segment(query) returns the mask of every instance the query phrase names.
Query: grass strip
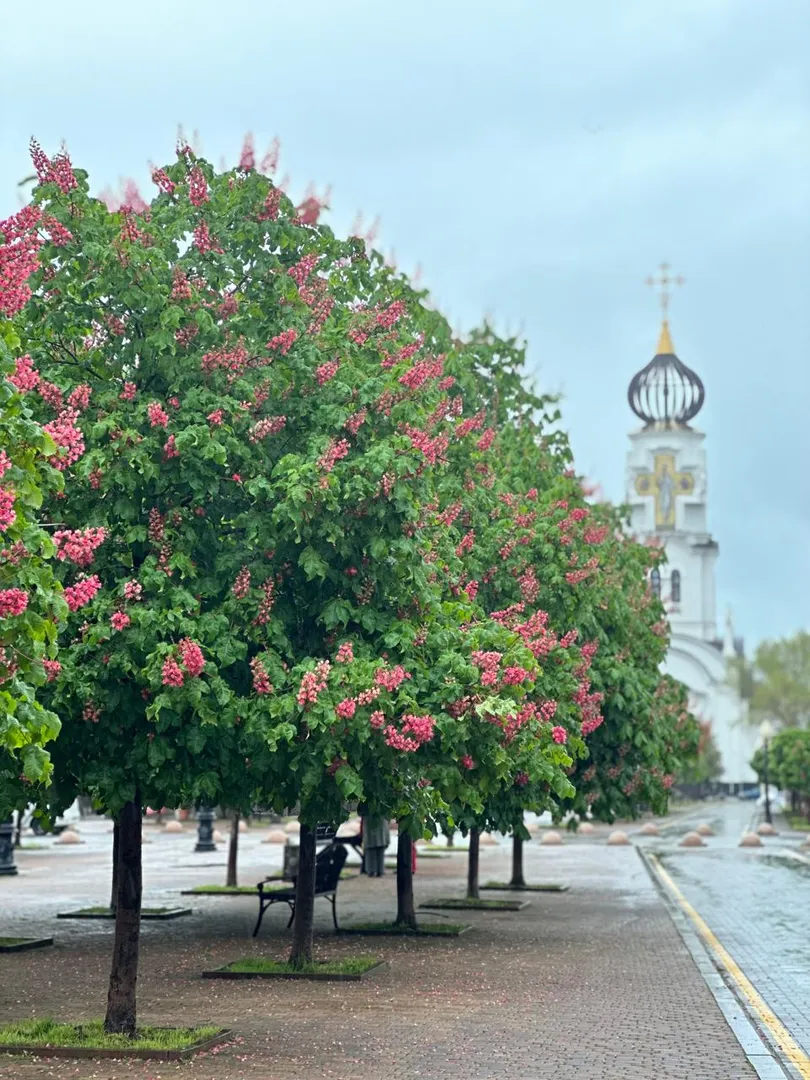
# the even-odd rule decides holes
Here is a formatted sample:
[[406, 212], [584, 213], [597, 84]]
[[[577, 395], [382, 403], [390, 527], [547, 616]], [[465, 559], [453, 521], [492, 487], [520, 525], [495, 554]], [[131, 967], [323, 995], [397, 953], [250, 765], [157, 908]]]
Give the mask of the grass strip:
[[443, 923], [420, 924], [416, 930], [406, 925], [396, 925], [390, 922], [369, 922], [352, 925], [341, 929], [340, 933], [377, 934], [386, 934], [408, 936], [458, 936], [472, 928], [466, 924]]
[[489, 881], [479, 887], [483, 890], [523, 892], [566, 892], [569, 888], [568, 884], [556, 883], [529, 883], [522, 885], [513, 885], [507, 882]]
[[289, 962], [258, 957], [252, 957], [238, 960], [226, 965], [223, 970], [236, 973], [255, 973], [284, 975], [289, 974], [314, 975], [361, 975], [377, 965], [380, 959], [373, 955], [360, 955], [332, 960], [314, 962], [297, 967], [291, 966]]
[[218, 1034], [221, 1029], [213, 1026], [190, 1028], [163, 1028], [148, 1026], [140, 1026], [134, 1039], [121, 1035], [105, 1034], [101, 1019], [81, 1024], [58, 1023], [50, 1019], [29, 1019], [21, 1021], [0, 1025], [0, 1045], [32, 1049], [58, 1047], [115, 1050], [184, 1050]]

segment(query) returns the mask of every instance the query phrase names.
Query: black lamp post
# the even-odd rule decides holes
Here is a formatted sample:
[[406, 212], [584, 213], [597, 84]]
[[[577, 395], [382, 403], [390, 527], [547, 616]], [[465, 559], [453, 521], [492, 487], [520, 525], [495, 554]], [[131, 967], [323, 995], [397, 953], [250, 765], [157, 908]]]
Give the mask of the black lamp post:
[[765, 820], [768, 825], [772, 824], [772, 817], [769, 786], [769, 744], [774, 732], [773, 728], [769, 721], [765, 719], [760, 726], [760, 732], [763, 742], [763, 775], [765, 787], [765, 802], [764, 806], [765, 816]]
[[213, 830], [215, 818], [213, 809], [209, 807], [200, 807], [198, 811], [198, 838], [194, 850], [196, 852], [213, 852], [217, 850], [216, 845], [213, 839]]
[[18, 870], [14, 860], [14, 830], [13, 821], [10, 816], [6, 821], [0, 823], [0, 876], [10, 876], [18, 874]]

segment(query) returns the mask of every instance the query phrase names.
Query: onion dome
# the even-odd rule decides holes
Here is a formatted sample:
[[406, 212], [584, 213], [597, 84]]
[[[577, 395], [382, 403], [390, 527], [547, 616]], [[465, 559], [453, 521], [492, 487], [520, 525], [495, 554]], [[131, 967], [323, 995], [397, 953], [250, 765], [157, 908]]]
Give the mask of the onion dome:
[[705, 390], [701, 379], [676, 356], [670, 335], [668, 321], [664, 318], [656, 354], [649, 364], [635, 375], [629, 384], [628, 399], [631, 409], [647, 426], [660, 425], [674, 427], [687, 425], [699, 412], [705, 400]]

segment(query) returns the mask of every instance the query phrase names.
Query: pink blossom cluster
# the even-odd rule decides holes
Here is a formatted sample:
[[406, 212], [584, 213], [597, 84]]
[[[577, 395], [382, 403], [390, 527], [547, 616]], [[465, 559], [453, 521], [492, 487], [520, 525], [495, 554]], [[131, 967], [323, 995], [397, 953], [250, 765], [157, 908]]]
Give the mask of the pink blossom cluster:
[[197, 677], [201, 675], [205, 667], [205, 659], [199, 644], [188, 638], [184, 638], [179, 644], [179, 650], [182, 664], [190, 676]]
[[61, 409], [63, 404], [63, 393], [60, 387], [41, 378], [39, 385], [39, 391], [40, 395], [45, 402], [56, 409]]
[[390, 692], [394, 691], [406, 680], [412, 677], [401, 665], [396, 665], [390, 668], [384, 667], [377, 670], [374, 677], [376, 684], [382, 688]]
[[209, 201], [209, 197], [206, 179], [199, 165], [196, 163], [189, 173], [189, 198], [193, 205], [198, 207]]
[[82, 411], [88, 407], [92, 392], [92, 388], [87, 384], [80, 384], [74, 388], [68, 397], [67, 402], [69, 406], [78, 411]]
[[264, 668], [260, 658], [257, 656], [250, 661], [253, 688], [257, 694], [263, 695], [272, 693], [274, 689]]
[[303, 286], [313, 271], [320, 257], [318, 253], [312, 253], [305, 256], [294, 265], [288, 269], [288, 273], [293, 279], [299, 287]]
[[60, 222], [54, 217], [50, 215], [44, 215], [42, 219], [42, 225], [49, 233], [51, 243], [58, 247], [64, 247], [73, 240], [73, 234]]
[[151, 427], [161, 427], [165, 428], [168, 424], [169, 420], [168, 414], [159, 402], [154, 401], [149, 404], [147, 408], [147, 412]]
[[14, 507], [16, 495], [13, 490], [6, 488], [0, 488], [0, 531], [3, 531], [13, 524], [16, 518], [16, 513]]
[[561, 745], [567, 743], [567, 733], [566, 729], [560, 726], [552, 727], [551, 736], [554, 742]]
[[184, 683], [184, 674], [174, 657], [170, 656], [164, 662], [162, 669], [162, 684], [167, 686], [182, 687]]
[[165, 170], [156, 167], [152, 167], [151, 174], [152, 180], [159, 188], [161, 192], [168, 194], [172, 194], [175, 189], [176, 185], [169, 177]]
[[367, 409], [363, 407], [347, 419], [344, 426], [352, 435], [356, 435], [359, 429], [365, 421], [368, 413]]
[[433, 358], [428, 358], [414, 364], [409, 371], [402, 375], [398, 381], [409, 389], [415, 390], [428, 380], [441, 378], [443, 374], [444, 356]]
[[200, 253], [214, 252], [222, 254], [223, 250], [210, 235], [209, 227], [207, 221], [201, 220], [193, 231], [193, 243]]
[[479, 582], [470, 579], [463, 587], [471, 601], [475, 600], [479, 587]]
[[275, 602], [275, 583], [271, 577], [264, 582], [262, 587], [263, 591], [263, 595], [259, 605], [257, 616], [254, 621], [256, 625], [266, 625], [269, 621], [270, 616]]
[[76, 462], [84, 453], [85, 445], [82, 433], [76, 425], [78, 418], [78, 413], [75, 409], [67, 408], [60, 412], [55, 420], [48, 424], [43, 425], [43, 430], [49, 434], [59, 449], [59, 453], [49, 459], [49, 463], [60, 471], [63, 471]]
[[303, 675], [297, 695], [297, 701], [300, 706], [305, 708], [309, 705], [317, 704], [318, 697], [326, 688], [331, 665], [328, 661], [319, 661], [314, 671], [307, 672]]
[[136, 398], [137, 390], [136, 383], [125, 381], [123, 385], [123, 389], [119, 396], [120, 399], [126, 401], [132, 401]]
[[497, 684], [498, 678], [498, 668], [502, 658], [502, 653], [495, 651], [483, 651], [479, 650], [473, 652], [471, 657], [473, 664], [481, 670], [481, 684], [485, 686], [491, 686]]
[[322, 386], [336, 375], [340, 366], [340, 360], [333, 360], [324, 363], [317, 367], [316, 372], [316, 378], [318, 385]]
[[495, 437], [496, 432], [494, 428], [488, 428], [478, 440], [476, 444], [479, 451], [485, 451], [490, 448]]
[[503, 674], [503, 681], [504, 685], [519, 685], [531, 677], [530, 672], [521, 666], [517, 665], [505, 667]]
[[85, 704], [82, 714], [82, 719], [88, 721], [95, 723], [99, 722], [101, 715], [101, 711], [97, 704], [91, 701]]
[[558, 701], [550, 699], [543, 702], [539, 709], [539, 715], [543, 721], [550, 722], [556, 714], [558, 706]]
[[239, 571], [232, 587], [232, 594], [238, 599], [243, 599], [247, 596], [250, 589], [251, 581], [251, 572], [247, 566], [243, 566]]
[[346, 642], [341, 644], [336, 653], [336, 662], [346, 664], [350, 663], [354, 660], [353, 647], [351, 642]]
[[282, 193], [279, 188], [271, 188], [266, 197], [261, 210], [257, 216], [259, 221], [266, 220], [275, 220], [278, 215]]
[[372, 728], [378, 730], [382, 729], [385, 725], [385, 718], [384, 713], [380, 710], [375, 710], [369, 718], [369, 723]]
[[171, 434], [164, 445], [163, 450], [164, 460], [169, 460], [180, 456], [180, 452], [176, 445], [176, 439], [174, 434]]
[[137, 602], [142, 599], [143, 591], [142, 585], [138, 582], [134, 580], [130, 580], [125, 583], [124, 590], [124, 595], [126, 599], [133, 602]]
[[283, 430], [286, 425], [287, 416], [276, 416], [274, 417], [267, 417], [260, 420], [250, 429], [249, 437], [251, 442], [255, 443], [266, 437], [277, 434]]
[[27, 207], [0, 223], [0, 229], [4, 242], [0, 247], [0, 315], [12, 317], [21, 311], [32, 295], [28, 280], [37, 268], [41, 241], [35, 230], [40, 218], [40, 211], [33, 207]]
[[412, 752], [433, 738], [435, 719], [429, 715], [419, 716], [412, 714], [406, 714], [403, 718], [402, 728], [399, 732], [393, 725], [389, 725], [384, 731], [386, 743], [393, 748], [408, 752]]
[[533, 567], [528, 567], [518, 578], [518, 582], [523, 600], [528, 604], [534, 603], [539, 593], [540, 586]]
[[75, 585], [64, 588], [64, 598], [69, 608], [73, 612], [90, 602], [101, 588], [101, 582], [97, 575], [86, 576], [78, 580]]
[[379, 686], [375, 686], [360, 692], [357, 696], [357, 704], [363, 706], [369, 705], [375, 701], [379, 696], [381, 689]]
[[609, 531], [609, 527], [606, 525], [602, 526], [593, 526], [586, 528], [583, 532], [583, 538], [586, 544], [597, 545], [602, 543], [605, 539]]
[[215, 409], [205, 418], [214, 426], [218, 426], [222, 424], [224, 419], [224, 414], [222, 409]]
[[61, 672], [62, 666], [58, 660], [45, 659], [42, 662], [46, 675], [47, 681], [52, 682], [56, 680]]
[[33, 365], [33, 362], [30, 356], [26, 354], [16, 359], [14, 373], [8, 376], [8, 380], [21, 392], [26, 392], [35, 389], [39, 383], [40, 379], [40, 375]]
[[266, 348], [274, 351], [278, 351], [283, 355], [287, 354], [298, 337], [298, 332], [295, 328], [291, 328], [276, 335], [266, 343]]
[[56, 548], [57, 558], [62, 561], [67, 560], [82, 568], [89, 566], [93, 560], [95, 551], [106, 540], [108, 533], [104, 527], [97, 528], [87, 528], [83, 530], [58, 530], [53, 537]]
[[388, 725], [384, 731], [384, 736], [386, 744], [395, 749], [407, 752], [414, 752], [419, 749], [420, 744], [416, 739], [408, 737], [396, 729], [393, 725]]
[[475, 762], [471, 756], [466, 754], [459, 758], [459, 763], [464, 769], [468, 770], [472, 770], [475, 766]]
[[448, 436], [440, 435], [432, 437], [426, 432], [415, 428], [410, 425], [406, 425], [405, 432], [413, 447], [423, 454], [429, 464], [434, 465], [443, 459], [449, 444]]
[[460, 558], [465, 554], [473, 550], [475, 539], [475, 530], [470, 529], [463, 537], [457, 546], [455, 550], [456, 555]]
[[65, 194], [78, 187], [78, 183], [73, 172], [69, 156], [64, 146], [60, 152], [50, 159], [46, 155], [37, 141], [32, 138], [29, 145], [31, 157], [40, 183], [56, 183]]
[[357, 704], [356, 699], [349, 697], [351, 698], [346, 698], [337, 704], [336, 709], [337, 716], [343, 719], [350, 719], [355, 715]]
[[27, 608], [29, 601], [29, 595], [25, 590], [18, 588], [11, 588], [0, 590], [0, 618], [6, 618], [22, 614]]
[[333, 470], [338, 461], [346, 457], [351, 449], [349, 442], [345, 439], [336, 440], [331, 439], [327, 448], [318, 460], [318, 466], [323, 472], [328, 473]]
[[390, 329], [407, 313], [406, 305], [401, 301], [394, 301], [388, 307], [377, 313], [375, 322], [378, 326], [385, 329]]
[[474, 431], [482, 429], [486, 417], [485, 410], [481, 410], [473, 417], [462, 421], [457, 424], [455, 429], [455, 433], [458, 438], [462, 438]]
[[113, 630], [118, 631], [124, 630], [131, 622], [131, 617], [125, 612], [121, 611], [117, 611], [112, 614], [110, 622]]
[[528, 784], [529, 780], [529, 775], [524, 771], [520, 771], [516, 773], [514, 781], [516, 786], [520, 787], [524, 787]]

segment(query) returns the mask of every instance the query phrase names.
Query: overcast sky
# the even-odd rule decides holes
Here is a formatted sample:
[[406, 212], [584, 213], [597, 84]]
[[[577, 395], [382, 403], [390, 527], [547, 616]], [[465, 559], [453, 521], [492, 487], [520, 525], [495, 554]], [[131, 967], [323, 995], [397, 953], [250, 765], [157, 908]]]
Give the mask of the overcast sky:
[[359, 209], [382, 220], [378, 244], [405, 270], [420, 264], [438, 305], [461, 328], [492, 312], [500, 329], [524, 329], [538, 385], [561, 393], [579, 468], [619, 502], [623, 497], [627, 432], [635, 421], [626, 402], [627, 382], [652, 356], [658, 333], [658, 307], [642, 280], [665, 258], [688, 280], [674, 301], [671, 322], [676, 351], [706, 382], [707, 402], [696, 424], [707, 433], [711, 528], [719, 543], [718, 614], [730, 603], [747, 644], [810, 626], [810, 86], [810, 2], [806, 0], [480, 0], [299, 0], [284, 4], [269, 0], [141, 0], [137, 3], [39, 0], [35, 34], [25, 3], [3, 4], [4, 55], [0, 73], [0, 217], [16, 207], [18, 181], [30, 171], [26, 146], [33, 133], [50, 152], [62, 138], [97, 190], [131, 175], [148, 187], [146, 162], [171, 159], [177, 124], [199, 130], [207, 157], [235, 162], [244, 130], [254, 130], [260, 148], [278, 134], [293, 194], [333, 184], [331, 224], [344, 233]]

